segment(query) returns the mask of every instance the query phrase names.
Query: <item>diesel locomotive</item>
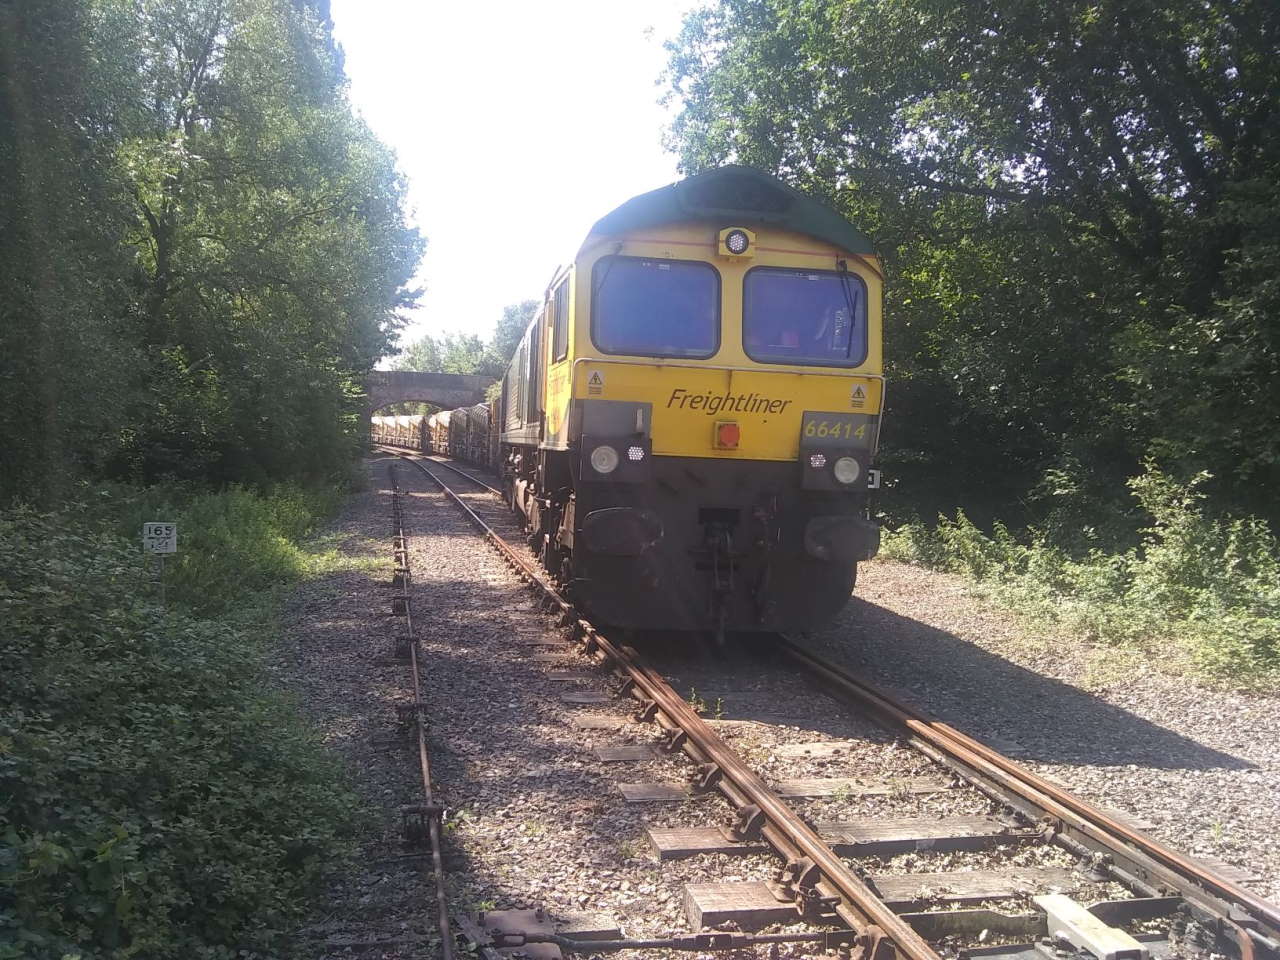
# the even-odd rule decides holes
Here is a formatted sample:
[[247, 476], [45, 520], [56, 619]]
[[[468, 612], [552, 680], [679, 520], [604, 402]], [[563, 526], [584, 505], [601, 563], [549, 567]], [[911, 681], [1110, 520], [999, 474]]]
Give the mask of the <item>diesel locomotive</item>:
[[544, 563], [597, 622], [626, 628], [728, 631], [806, 630], [824, 624], [848, 601], [860, 563], [877, 553], [880, 532], [867, 514], [884, 397], [881, 330], [882, 266], [868, 238], [835, 211], [761, 171], [728, 165], [633, 198], [597, 221], [570, 264], [555, 275], [505, 374], [493, 422], [504, 489], [511, 506], [522, 515]]

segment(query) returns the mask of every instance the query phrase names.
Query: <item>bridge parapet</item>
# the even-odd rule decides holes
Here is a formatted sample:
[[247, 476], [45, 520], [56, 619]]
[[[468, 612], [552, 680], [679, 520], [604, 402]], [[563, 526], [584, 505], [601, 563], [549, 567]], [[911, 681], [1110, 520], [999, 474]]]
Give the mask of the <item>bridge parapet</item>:
[[486, 389], [494, 382], [493, 378], [483, 376], [405, 371], [373, 371], [366, 380], [367, 403], [370, 413], [390, 404], [404, 402], [418, 402], [432, 404], [445, 409], [474, 405], [483, 401]]

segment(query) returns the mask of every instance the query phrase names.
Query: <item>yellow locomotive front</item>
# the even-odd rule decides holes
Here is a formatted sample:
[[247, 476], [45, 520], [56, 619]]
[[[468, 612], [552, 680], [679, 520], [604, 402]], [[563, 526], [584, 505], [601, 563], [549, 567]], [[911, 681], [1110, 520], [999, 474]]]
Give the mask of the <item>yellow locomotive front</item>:
[[597, 222], [569, 269], [553, 282], [542, 312], [529, 327], [505, 379], [500, 425], [511, 505], [523, 513], [546, 561], [601, 622], [641, 629], [780, 630], [809, 629], [831, 618], [849, 598], [859, 561], [874, 556], [880, 535], [866, 514], [882, 408], [881, 273], [868, 239], [834, 212], [759, 171], [727, 166], [635, 198]]

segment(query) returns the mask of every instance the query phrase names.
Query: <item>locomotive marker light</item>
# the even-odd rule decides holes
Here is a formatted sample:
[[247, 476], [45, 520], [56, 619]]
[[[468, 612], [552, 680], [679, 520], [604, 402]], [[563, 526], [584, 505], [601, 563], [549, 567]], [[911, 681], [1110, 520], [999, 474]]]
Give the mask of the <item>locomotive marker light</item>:
[[730, 227], [719, 231], [719, 255], [733, 259], [745, 259], [754, 257], [754, 248], [755, 237], [754, 233], [744, 228], [736, 227]]
[[606, 475], [611, 473], [618, 467], [620, 459], [617, 450], [607, 444], [603, 444], [594, 448], [590, 455], [590, 462], [592, 467], [596, 472]]
[[630, 401], [618, 401], [593, 398], [582, 402], [582, 431], [580, 435], [579, 472], [584, 483], [635, 484], [648, 482], [651, 475], [652, 448], [649, 438], [649, 428], [652, 419], [649, 404]]

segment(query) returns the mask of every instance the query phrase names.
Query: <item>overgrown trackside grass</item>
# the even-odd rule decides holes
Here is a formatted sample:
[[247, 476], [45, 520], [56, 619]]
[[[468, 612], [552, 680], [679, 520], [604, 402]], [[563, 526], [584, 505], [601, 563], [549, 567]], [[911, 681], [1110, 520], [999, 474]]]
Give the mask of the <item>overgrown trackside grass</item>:
[[1280, 546], [1263, 521], [1256, 519], [1214, 519], [1203, 514], [1196, 481], [1185, 487], [1151, 469], [1129, 483], [1134, 495], [1153, 521], [1144, 529], [1141, 547], [1118, 555], [1096, 552], [1075, 559], [1034, 532], [1025, 544], [998, 523], [989, 536], [974, 526], [961, 511], [954, 520], [942, 517], [935, 528], [911, 523], [886, 536], [883, 556], [966, 575], [991, 588], [997, 598], [1021, 612], [1059, 624], [1096, 642], [1139, 647], [1157, 655], [1169, 653], [1209, 675], [1250, 685], [1273, 684], [1280, 678]]
[[[271, 954], [329, 860], [342, 853], [353, 806], [340, 774], [298, 718], [295, 708], [263, 682], [264, 636], [274, 608], [262, 591], [298, 576], [307, 559], [293, 542], [312, 526], [323, 499], [289, 490], [265, 499], [241, 490], [195, 496], [180, 507], [174, 495], [152, 490], [122, 501], [110, 511], [81, 509], [52, 516], [16, 509], [0, 516], [0, 828], [0, 957], [229, 957]], [[169, 604], [162, 608], [137, 544], [135, 514], [179, 522], [181, 552], [170, 568]], [[113, 529], [120, 523], [136, 533], [126, 539]]]
[[314, 528], [318, 519], [333, 514], [342, 494], [335, 488], [308, 489], [282, 484], [265, 496], [235, 485], [219, 493], [189, 493], [170, 487], [154, 487], [143, 490], [102, 490], [93, 510], [112, 523], [124, 538], [136, 538], [146, 520], [177, 520], [179, 527], [180, 551], [168, 559], [164, 576], [169, 596], [195, 612], [219, 617], [242, 611], [247, 595], [257, 594], [271, 586], [299, 578], [309, 566], [309, 557], [297, 546]]

